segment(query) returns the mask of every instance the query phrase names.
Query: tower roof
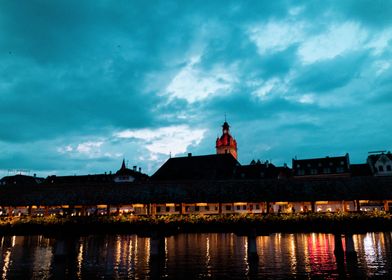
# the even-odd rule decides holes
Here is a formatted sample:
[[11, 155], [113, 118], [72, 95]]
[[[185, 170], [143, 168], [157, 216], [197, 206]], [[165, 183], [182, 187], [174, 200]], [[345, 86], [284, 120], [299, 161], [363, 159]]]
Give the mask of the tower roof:
[[230, 125], [225, 121], [222, 126], [223, 130], [226, 130], [224, 129], [229, 130], [230, 126]]

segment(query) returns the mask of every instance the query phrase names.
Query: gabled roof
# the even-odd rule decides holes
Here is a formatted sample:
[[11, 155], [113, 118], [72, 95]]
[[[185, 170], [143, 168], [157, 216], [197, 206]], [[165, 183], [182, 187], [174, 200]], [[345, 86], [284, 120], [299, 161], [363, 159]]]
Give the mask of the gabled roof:
[[225, 179], [230, 179], [234, 177], [235, 168], [240, 165], [236, 159], [229, 153], [227, 154], [218, 154], [199, 156], [193, 156], [190, 154], [186, 157], [178, 157], [169, 159], [159, 168], [151, 178], [154, 180], [202, 180]]
[[391, 152], [386, 152], [388, 153], [373, 154], [369, 155], [368, 158], [368, 163], [372, 165], [373, 165], [383, 156], [387, 157], [390, 160], [392, 160], [392, 156]]
[[135, 168], [134, 166], [135, 170], [130, 169], [126, 167], [125, 160], [124, 158], [121, 168], [114, 174], [117, 176], [131, 176], [137, 180], [145, 180], [149, 178], [149, 176], [148, 175], [136, 170], [136, 165]]

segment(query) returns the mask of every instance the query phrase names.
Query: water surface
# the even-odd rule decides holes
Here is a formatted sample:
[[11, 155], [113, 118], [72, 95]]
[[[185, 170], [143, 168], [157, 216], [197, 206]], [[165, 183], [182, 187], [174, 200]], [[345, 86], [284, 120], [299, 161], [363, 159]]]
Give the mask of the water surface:
[[[373, 233], [354, 235], [354, 242], [357, 253], [357, 259], [341, 259], [337, 261], [334, 255], [334, 237], [329, 234], [273, 234], [269, 236], [260, 236], [256, 239], [259, 258], [255, 260], [248, 258], [247, 247], [247, 238], [228, 233], [192, 234], [184, 234], [163, 238], [160, 257], [152, 257], [150, 238], [133, 235], [96, 235], [72, 237], [65, 240], [51, 237], [39, 236], [0, 236], [0, 267], [1, 279], [174, 279], [285, 279], [289, 278], [304, 279], [334, 279], [349, 278], [353, 279], [374, 278], [392, 278], [392, 233], [386, 233]], [[60, 241], [67, 256], [58, 255]]]

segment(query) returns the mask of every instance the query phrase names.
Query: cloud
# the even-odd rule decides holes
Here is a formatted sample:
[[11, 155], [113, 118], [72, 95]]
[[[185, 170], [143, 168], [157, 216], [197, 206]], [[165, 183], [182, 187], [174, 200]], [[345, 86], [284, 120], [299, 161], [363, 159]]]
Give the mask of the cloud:
[[269, 52], [278, 52], [283, 51], [289, 47], [294, 44], [302, 41], [304, 36], [304, 32], [305, 24], [301, 22], [296, 22], [272, 21], [265, 24], [258, 25], [249, 27], [248, 31], [250, 39], [255, 43], [258, 48], [259, 53], [262, 57]]
[[115, 137], [133, 139], [139, 140], [140, 145], [145, 146], [150, 153], [152, 158], [156, 158], [156, 154], [163, 154], [167, 155], [170, 154], [174, 156], [186, 152], [189, 146], [193, 145], [198, 145], [203, 138], [205, 131], [204, 129], [191, 128], [186, 125], [181, 125], [179, 126], [162, 127], [155, 130], [150, 129], [128, 130], [121, 131], [115, 134]]
[[206, 72], [201, 69], [198, 69], [197, 65], [200, 60], [200, 57], [192, 57], [187, 65], [184, 66], [172, 80], [165, 90], [165, 94], [169, 95], [170, 98], [179, 98], [184, 99], [191, 103], [205, 99], [212, 95], [221, 94], [229, 94], [232, 85], [236, 80], [234, 71], [224, 67], [223, 65], [215, 65], [210, 71]]
[[303, 42], [299, 48], [299, 54], [304, 64], [313, 63], [320, 60], [331, 59], [348, 51], [356, 51], [363, 45], [367, 38], [367, 34], [356, 22], [347, 22], [330, 26], [326, 32], [313, 37], [308, 38], [305, 42]]
[[385, 1], [352, 0], [315, 2], [261, 1], [256, 2], [210, 1], [202, 4], [186, 1], [164, 1], [157, 3], [117, 1], [115, 5], [109, 2], [51, 1], [32, 0], [21, 5], [5, 0], [0, 10], [1, 39], [0, 46], [0, 170], [28, 169], [40, 174], [83, 174], [118, 170], [123, 157], [152, 174], [171, 152], [173, 156], [191, 151], [196, 154], [215, 153], [214, 144], [225, 114], [238, 141], [240, 161], [245, 163], [257, 157], [282, 163], [289, 161], [292, 155], [311, 156], [352, 152], [352, 162], [363, 162], [369, 149], [390, 149], [391, 140], [388, 133], [392, 128], [386, 117], [391, 109], [391, 84], [392, 4]]

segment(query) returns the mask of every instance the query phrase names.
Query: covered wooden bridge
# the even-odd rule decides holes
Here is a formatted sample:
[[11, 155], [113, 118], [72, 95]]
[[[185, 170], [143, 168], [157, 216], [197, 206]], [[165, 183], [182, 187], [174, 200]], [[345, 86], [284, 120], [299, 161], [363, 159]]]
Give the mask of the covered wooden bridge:
[[[369, 177], [338, 178], [325, 180], [277, 179], [245, 180], [215, 180], [183, 181], [153, 181], [118, 183], [108, 180], [77, 182], [59, 182], [51, 183], [49, 179], [37, 185], [25, 184], [0, 186], [0, 206], [3, 214], [16, 214], [25, 213], [23, 209], [30, 213], [35, 209], [47, 209], [38, 213], [47, 214], [70, 209], [76, 214], [80, 215], [98, 213], [166, 214], [178, 214], [201, 213], [209, 214], [230, 213], [250, 213], [321, 211], [354, 211], [378, 209], [389, 210], [389, 204], [392, 200], [392, 177]], [[85, 209], [94, 209], [89, 212]]]

